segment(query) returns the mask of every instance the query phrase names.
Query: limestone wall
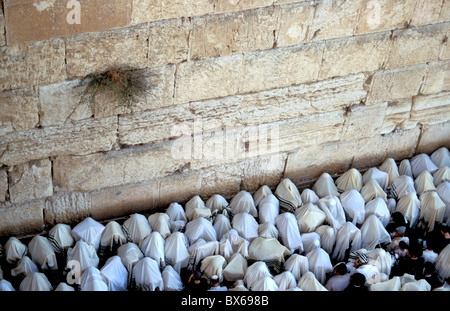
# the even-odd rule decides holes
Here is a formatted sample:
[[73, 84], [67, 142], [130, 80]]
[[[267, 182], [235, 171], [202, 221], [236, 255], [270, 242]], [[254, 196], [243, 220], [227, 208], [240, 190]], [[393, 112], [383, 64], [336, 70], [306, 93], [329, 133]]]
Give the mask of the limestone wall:
[[[442, 146], [450, 147], [450, 51], [448, 41], [450, 27], [450, 0], [112, 0], [108, 1], [92, 0], [2, 0], [0, 12], [0, 235], [35, 233], [58, 222], [75, 223], [89, 215], [99, 220], [165, 207], [173, 201], [183, 203], [197, 193], [206, 199], [217, 192], [229, 199], [241, 189], [253, 192], [263, 185], [276, 186], [282, 177], [290, 178], [300, 188], [308, 185], [325, 171], [335, 176], [353, 167], [363, 170], [381, 163], [387, 156], [399, 160], [421, 152], [429, 153]], [[118, 109], [106, 97], [100, 110], [80, 103], [79, 81], [88, 74], [103, 71], [112, 66], [131, 66], [145, 77], [149, 89], [132, 110]], [[78, 2], [81, 14], [80, 24], [69, 24], [68, 17], [74, 7], [67, 2]]]

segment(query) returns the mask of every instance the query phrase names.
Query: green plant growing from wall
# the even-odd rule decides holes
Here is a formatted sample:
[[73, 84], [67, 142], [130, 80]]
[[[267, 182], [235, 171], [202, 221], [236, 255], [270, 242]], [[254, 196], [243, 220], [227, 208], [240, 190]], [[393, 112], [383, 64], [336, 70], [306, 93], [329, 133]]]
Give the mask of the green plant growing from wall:
[[80, 103], [92, 105], [97, 104], [97, 96], [100, 94], [106, 94], [112, 98], [108, 98], [115, 103], [115, 108], [127, 108], [133, 111], [133, 109], [140, 99], [145, 93], [147, 89], [142, 71], [119, 67], [112, 67], [103, 72], [90, 74], [84, 77], [80, 82], [78, 86], [84, 86], [83, 90], [80, 95], [81, 97]]

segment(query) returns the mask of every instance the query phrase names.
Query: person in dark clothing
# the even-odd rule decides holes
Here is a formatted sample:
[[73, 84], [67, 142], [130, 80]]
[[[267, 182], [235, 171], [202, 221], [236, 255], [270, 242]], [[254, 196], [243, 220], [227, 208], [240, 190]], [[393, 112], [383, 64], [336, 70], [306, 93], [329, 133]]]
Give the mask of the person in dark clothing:
[[368, 291], [368, 287], [365, 285], [366, 279], [364, 275], [360, 273], [356, 272], [357, 273], [352, 274], [350, 278], [350, 282], [348, 286], [344, 291], [349, 292], [357, 292]]
[[194, 271], [189, 278], [186, 288], [186, 291], [198, 292], [205, 291], [209, 288], [208, 284], [204, 278], [202, 278], [202, 273], [199, 271]]
[[403, 261], [404, 266], [404, 270], [403, 268], [404, 273], [407, 273], [415, 276], [415, 279], [418, 280], [423, 278], [424, 264], [424, 259], [422, 256], [423, 249], [417, 244], [412, 247], [410, 247], [409, 252], [409, 256], [406, 256], [406, 258], [404, 262]]

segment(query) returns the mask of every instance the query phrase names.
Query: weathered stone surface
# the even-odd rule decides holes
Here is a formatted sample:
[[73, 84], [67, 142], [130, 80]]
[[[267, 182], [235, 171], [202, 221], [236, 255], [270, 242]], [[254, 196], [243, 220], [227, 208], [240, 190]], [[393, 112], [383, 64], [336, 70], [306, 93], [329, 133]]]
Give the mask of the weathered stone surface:
[[308, 35], [309, 40], [321, 40], [340, 37], [349, 37], [354, 34], [354, 30], [357, 24], [359, 9], [363, 0], [324, 0], [317, 3], [313, 23]]
[[406, 27], [410, 22], [413, 15], [416, 3], [416, 0], [399, 0], [395, 1], [387, 0], [363, 0], [359, 19], [355, 34], [360, 34], [381, 31], [402, 28]]
[[0, 167], [0, 203], [1, 203], [5, 202], [8, 198], [9, 197], [8, 190], [8, 180], [7, 171], [6, 167]]
[[413, 16], [412, 15], [411, 25], [415, 26], [420, 25], [424, 25], [434, 23], [438, 21], [441, 10], [441, 5], [442, 7], [443, 0], [418, 0], [415, 8]]
[[127, 67], [137, 69], [141, 69], [147, 67], [148, 63], [147, 59], [148, 49], [149, 28], [147, 24], [137, 26], [97, 33], [74, 36], [65, 39], [66, 45], [66, 52], [67, 72], [68, 78], [72, 78], [83, 77], [89, 74], [104, 71], [111, 67]]
[[390, 33], [386, 32], [374, 34], [326, 41], [323, 56], [323, 61], [320, 73], [320, 78], [322, 79], [337, 76], [344, 76], [361, 72], [366, 72], [381, 69], [386, 59], [390, 44]]
[[34, 160], [60, 155], [78, 155], [87, 154], [100, 151], [107, 151], [111, 149], [116, 141], [117, 119], [116, 117], [101, 119], [89, 119], [57, 126], [46, 127], [41, 129], [34, 129], [23, 132], [16, 132], [8, 134], [2, 137], [2, 143], [0, 146], [0, 164], [10, 166]]
[[439, 58], [441, 60], [445, 60], [450, 59], [450, 50], [449, 46], [450, 46], [448, 38], [450, 37], [450, 28], [447, 32], [445, 39], [442, 44], [442, 45]]
[[87, 217], [91, 215], [90, 211], [91, 207], [91, 199], [89, 193], [65, 192], [58, 192], [46, 201], [44, 212], [44, 219], [46, 224], [52, 226], [56, 225], [58, 223], [64, 223], [73, 225], [79, 223]]
[[450, 91], [442, 93], [424, 96], [417, 96], [413, 98], [413, 101], [411, 113], [411, 120], [423, 124], [430, 124], [441, 123], [445, 122], [449, 120], [450, 110]]
[[38, 200], [18, 205], [6, 205], [0, 206], [0, 228], [0, 236], [4, 237], [15, 236], [19, 237], [23, 235], [41, 233], [44, 228], [43, 210], [45, 205], [45, 200]]
[[192, 19], [192, 31], [189, 36], [190, 56], [191, 60], [217, 57], [260, 50], [272, 49], [274, 42], [274, 33], [276, 30], [279, 13], [279, 9], [269, 8], [217, 15], [209, 15]]
[[426, 124], [422, 126], [422, 133], [421, 138], [418, 144], [416, 153], [425, 153], [429, 154], [433, 152], [439, 148], [443, 146], [450, 148], [450, 135], [447, 134], [450, 132], [450, 121], [445, 122], [437, 124]]
[[393, 38], [394, 37], [387, 62], [386, 63], [386, 68], [405, 66], [422, 63], [437, 61], [446, 33], [448, 30], [448, 24], [439, 24], [393, 31]]
[[386, 109], [385, 117], [380, 134], [387, 134], [397, 130], [407, 130], [416, 127], [417, 123], [410, 119], [412, 104], [412, 98], [402, 99], [394, 101], [388, 102], [388, 105]]
[[169, 64], [176, 64], [187, 60], [189, 56], [189, 39], [191, 28], [191, 23], [190, 19], [171, 19], [162, 21], [156, 22], [150, 24], [149, 41], [148, 66], [153, 67], [163, 66]]
[[261, 186], [266, 185], [272, 188], [276, 188], [283, 176], [287, 155], [286, 153], [277, 153], [275, 154], [261, 157], [244, 162], [244, 165], [241, 188], [247, 190], [245, 191], [253, 192], [257, 191]]
[[129, 22], [131, 14], [130, 0], [113, 0], [105, 2], [100, 0], [79, 0], [80, 18], [79, 24], [75, 23], [69, 23], [68, 20], [72, 20], [72, 7], [67, 8], [68, 2], [51, 0], [43, 1], [27, 0], [15, 1], [7, 0], [5, 6], [8, 44], [29, 41], [35, 41], [58, 37], [63, 37], [83, 33], [100, 31], [127, 26]]
[[42, 199], [50, 196], [53, 194], [52, 175], [52, 167], [51, 160], [46, 159], [29, 162], [25, 164], [16, 165], [9, 169], [9, 189], [10, 199], [13, 204], [19, 204], [38, 199]]
[[3, 13], [3, 4], [4, 3], [0, 2], [0, 46], [6, 45], [5, 27], [5, 17]]
[[443, 0], [443, 1], [440, 14], [439, 17], [439, 21], [450, 21], [450, 1], [448, 0]]
[[424, 82], [420, 91], [421, 94], [434, 94], [447, 91], [450, 91], [450, 59], [449, 61], [430, 63], [428, 65], [427, 72], [425, 77]]
[[22, 88], [39, 85], [54, 83], [63, 81], [66, 77], [65, 66], [65, 52], [64, 41], [61, 39], [52, 39], [52, 40], [6, 46], [0, 47], [0, 90], [6, 90]]
[[0, 93], [0, 136], [1, 136], [9, 132], [18, 131], [23, 131], [31, 129], [35, 127], [39, 124], [38, 106], [39, 102], [37, 92], [32, 88], [9, 91]]
[[374, 75], [371, 84], [366, 104], [372, 104], [384, 101], [392, 101], [411, 97], [418, 94], [427, 68], [426, 63], [417, 65], [377, 71]]
[[314, 7], [307, 2], [301, 2], [293, 5], [284, 5], [280, 7], [280, 12], [279, 25], [276, 34], [276, 44], [278, 47], [295, 45], [307, 41], [314, 14]]
[[278, 1], [270, 0], [214, 0], [215, 6], [215, 12], [229, 12], [246, 10], [259, 7], [271, 6]]
[[[387, 102], [383, 102], [376, 104], [367, 106], [363, 104], [360, 104], [352, 106], [347, 109], [346, 121], [343, 128], [342, 140], [349, 140], [366, 137], [371, 137], [380, 133], [381, 128], [383, 124], [385, 117], [387, 105]], [[368, 122], [367, 116], [370, 116], [370, 122]]]

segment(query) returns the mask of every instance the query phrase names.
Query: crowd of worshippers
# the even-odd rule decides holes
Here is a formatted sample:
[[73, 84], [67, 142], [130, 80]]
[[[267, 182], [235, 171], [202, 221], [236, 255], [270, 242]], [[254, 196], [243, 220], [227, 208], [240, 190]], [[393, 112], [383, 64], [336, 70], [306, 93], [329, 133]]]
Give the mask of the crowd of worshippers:
[[424, 153], [397, 162], [388, 157], [380, 166], [371, 168], [362, 173], [353, 168], [334, 178], [325, 172], [311, 186], [300, 191], [290, 179], [285, 178], [272, 190], [265, 184], [252, 194], [244, 189], [227, 201], [220, 193], [203, 200], [198, 194], [183, 205], [173, 202], [163, 211], [153, 212], [147, 215], [136, 213], [119, 220], [112, 220], [100, 223], [89, 216], [73, 226], [66, 224], [57, 224], [41, 234], [26, 238], [8, 237], [0, 242], [0, 290], [41, 291], [293, 291], [442, 291], [450, 289], [450, 152], [443, 146], [429, 155]]

